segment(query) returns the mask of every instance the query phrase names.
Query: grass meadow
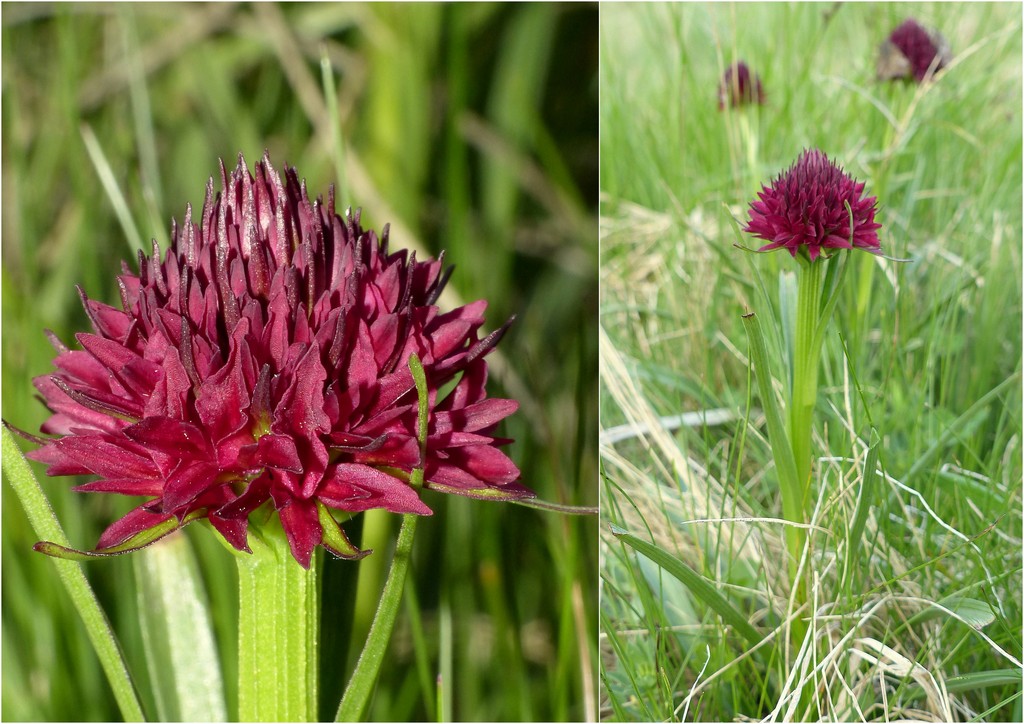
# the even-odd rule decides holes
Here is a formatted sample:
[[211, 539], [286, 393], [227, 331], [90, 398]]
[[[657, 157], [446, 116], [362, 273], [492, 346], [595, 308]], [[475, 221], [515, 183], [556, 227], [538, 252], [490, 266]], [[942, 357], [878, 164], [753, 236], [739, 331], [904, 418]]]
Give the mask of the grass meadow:
[[[445, 259], [456, 266], [443, 307], [486, 297], [492, 330], [513, 314], [518, 319], [493, 358], [491, 396], [519, 398], [522, 409], [503, 426], [525, 482], [547, 501], [597, 506], [597, 18], [596, 5], [516, 4], [197, 4], [5, 4], [3, 8], [3, 418], [34, 433], [47, 415], [29, 380], [53, 369], [45, 328], [67, 341], [89, 326], [74, 286], [79, 283], [91, 298], [116, 305], [118, 266], [154, 237], [165, 250], [172, 216], [182, 220], [187, 202], [201, 207], [206, 180], [242, 152], [251, 166], [267, 148], [277, 169], [294, 164], [314, 195], [340, 179], [338, 207], [361, 206], [365, 227], [391, 226], [391, 246]], [[592, 720], [597, 714], [597, 520], [427, 493], [434, 516], [421, 521], [403, 607], [369, 714], [372, 720]], [[13, 490], [3, 485], [2, 719], [107, 721], [121, 718], [104, 676], [51, 560], [30, 550], [37, 539]], [[398, 517], [368, 513], [350, 523], [352, 540], [377, 551], [358, 563], [329, 559], [322, 568], [321, 716], [331, 718], [372, 616], [398, 528]], [[86, 573], [116, 632], [150, 720], [187, 718], [189, 692], [174, 688], [152, 630], [153, 562], [148, 552], [85, 564]], [[203, 523], [167, 539], [208, 600], [224, 714], [231, 718], [237, 706], [236, 566]], [[34, 467], [73, 546], [91, 548], [104, 527], [139, 501], [69, 492], [72, 479], [47, 479]], [[175, 580], [162, 589], [173, 607]]]
[[[1021, 7], [1018, 3], [603, 4], [600, 35], [601, 199], [601, 715], [609, 721], [1021, 721], [1021, 701], [1021, 285]], [[781, 298], [793, 288], [794, 262], [787, 253], [748, 254], [733, 245], [759, 246], [738, 230], [757, 191], [812, 146], [821, 148], [877, 196], [883, 250], [906, 264], [866, 254], [855, 255], [825, 345], [814, 431], [813, 519], [807, 534], [808, 605], [792, 606], [779, 491], [740, 316], [752, 310], [777, 331]], [[876, 82], [876, 49], [889, 32], [910, 15], [948, 38], [955, 60], [929, 84]], [[611, 534], [614, 524], [694, 568], [757, 631], [756, 645], [724, 624], [705, 589], [688, 587]], [[716, 88], [724, 69], [741, 58], [763, 79], [765, 105], [718, 111]], [[808, 639], [793, 643], [786, 634], [795, 619], [806, 622]], [[778, 355], [778, 332], [768, 342]]]

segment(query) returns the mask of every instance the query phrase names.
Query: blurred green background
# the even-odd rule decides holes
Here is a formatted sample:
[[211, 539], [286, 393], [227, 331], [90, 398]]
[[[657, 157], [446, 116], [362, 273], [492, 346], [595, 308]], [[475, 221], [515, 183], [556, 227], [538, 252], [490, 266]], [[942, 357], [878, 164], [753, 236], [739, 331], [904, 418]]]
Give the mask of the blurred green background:
[[[166, 249], [171, 216], [182, 219], [186, 202], [201, 206], [206, 181], [222, 157], [230, 167], [241, 150], [251, 165], [268, 148], [276, 168], [295, 164], [313, 194], [323, 192], [346, 169], [338, 205], [362, 207], [365, 227], [391, 226], [392, 248], [415, 248], [419, 257], [441, 252], [456, 268], [444, 306], [487, 297], [490, 328], [516, 314], [518, 318], [493, 359], [491, 395], [519, 398], [522, 408], [503, 428], [526, 483], [547, 501], [596, 506], [597, 262], [597, 6], [590, 4], [259, 4], [3, 5], [3, 419], [34, 433], [47, 415], [29, 380], [53, 369], [44, 327], [66, 340], [89, 326], [73, 286], [80, 283], [90, 297], [116, 304], [119, 263], [152, 237]], [[459, 720], [578, 720], [595, 717], [597, 521], [425, 493], [436, 515], [420, 522], [407, 598], [369, 715], [376, 720], [434, 720], [436, 707], [435, 678], [443, 673], [446, 713]], [[111, 720], [120, 716], [81, 625], [48, 559], [29, 550], [36, 539], [10, 486], [3, 485], [3, 720]], [[366, 628], [388, 563], [399, 518], [370, 513], [352, 530], [377, 552], [359, 563], [326, 560], [323, 579], [321, 717], [331, 717]], [[139, 605], [132, 561], [128, 557], [87, 563], [87, 573], [117, 633], [150, 717], [157, 717], [137, 616]], [[183, 534], [198, 558], [222, 660], [230, 717], [237, 701], [234, 564], [205, 527], [193, 526]], [[42, 481], [73, 545], [91, 548], [103, 528], [136, 501], [70, 493], [70, 478]], [[120, 217], [98, 172], [104, 166], [126, 202]], [[322, 63], [337, 100], [336, 116], [322, 77]], [[409, 614], [415, 607], [425, 635], [416, 636]]]

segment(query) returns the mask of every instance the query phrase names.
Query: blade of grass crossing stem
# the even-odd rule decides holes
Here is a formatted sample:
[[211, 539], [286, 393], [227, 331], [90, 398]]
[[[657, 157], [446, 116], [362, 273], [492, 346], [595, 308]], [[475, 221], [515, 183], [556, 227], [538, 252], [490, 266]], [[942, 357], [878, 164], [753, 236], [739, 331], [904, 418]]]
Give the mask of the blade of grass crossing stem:
[[124, 53], [124, 63], [129, 73], [129, 92], [136, 135], [142, 179], [142, 187], [148, 218], [149, 226], [165, 250], [169, 245], [169, 238], [162, 219], [163, 199], [150, 98], [143, 70], [144, 62], [140, 55], [134, 8], [130, 5], [124, 4], [120, 16]]
[[[784, 515], [788, 521], [803, 523], [803, 494], [792, 449], [772, 386], [772, 377], [764, 337], [757, 316], [752, 313], [741, 317], [750, 342], [750, 358], [753, 365], [768, 429], [769, 439], [781, 489]], [[793, 576], [803, 547], [805, 535], [803, 529], [786, 525], [786, 535], [790, 556], [790, 572]]]
[[203, 584], [194, 555], [185, 536], [179, 533], [133, 555], [133, 563], [138, 584], [140, 626], [160, 721], [222, 722], [227, 720], [223, 682]]
[[876, 430], [871, 428], [869, 446], [863, 470], [860, 490], [853, 520], [849, 530], [847, 544], [846, 569], [844, 573], [844, 579], [849, 580], [849, 571], [859, 569], [855, 564], [860, 551], [863, 535], [877, 482], [876, 468], [878, 459], [878, 449], [880, 438]]
[[748, 621], [746, 617], [742, 614], [719, 593], [710, 582], [683, 562], [666, 551], [631, 534], [613, 525], [610, 530], [618, 539], [651, 560], [685, 585], [699, 598], [721, 616], [724, 622], [732, 627], [752, 644], [760, 643], [763, 637]]
[[[375, 616], [361, 654], [339, 705], [335, 721], [359, 721], [363, 716], [376, 682], [390, 639], [401, 600], [410, 560], [417, 519], [416, 515], [408, 514], [402, 516], [402, 522], [390, 571], [384, 586]], [[425, 452], [428, 426], [429, 400], [425, 372], [417, 355], [412, 355], [409, 364], [418, 395], [418, 435], [421, 453], [421, 462], [425, 461]], [[410, 484], [417, 488], [422, 488], [424, 471], [422, 465], [413, 471], [410, 477]]]
[[[86, 628], [87, 633], [110, 684], [123, 717], [125, 721], [145, 721], [142, 708], [136, 694], [130, 674], [113, 631], [90, 586], [79, 562], [54, 558], [53, 562]], [[54, 541], [66, 546], [70, 545], [39, 484], [8, 429], [4, 427], [2, 433], [2, 449], [3, 471], [25, 510], [35, 533], [40, 538]]]
[[352, 205], [349, 197], [344, 162], [344, 149], [333, 69], [325, 46], [321, 54], [321, 77], [325, 101], [327, 109], [331, 148], [336, 177], [336, 204], [339, 209], [344, 209]]
[[95, 168], [101, 182], [109, 198], [120, 223], [133, 251], [140, 250], [148, 254], [152, 249], [145, 248], [140, 232], [135, 224], [127, 202], [117, 183], [115, 175], [95, 135], [90, 126], [84, 124], [80, 130], [89, 156]]

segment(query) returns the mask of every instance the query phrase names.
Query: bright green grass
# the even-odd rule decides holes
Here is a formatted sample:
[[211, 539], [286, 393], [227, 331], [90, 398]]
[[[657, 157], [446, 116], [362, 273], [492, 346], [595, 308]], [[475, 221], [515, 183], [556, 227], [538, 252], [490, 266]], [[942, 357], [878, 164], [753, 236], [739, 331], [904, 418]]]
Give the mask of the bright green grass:
[[[116, 304], [119, 262], [134, 258], [133, 237], [166, 245], [171, 216], [182, 218], [187, 201], [197, 207], [219, 156], [232, 166], [240, 150], [251, 165], [268, 148], [276, 167], [294, 163], [315, 193], [338, 179], [331, 116], [321, 81], [320, 62], [326, 52], [337, 92], [348, 191], [338, 204], [361, 206], [366, 227], [391, 223], [392, 247], [415, 247], [421, 257], [445, 250], [456, 267], [447, 304], [487, 297], [492, 329], [514, 313], [519, 318], [493, 359], [493, 395], [520, 398], [522, 410], [503, 426], [525, 482], [547, 501], [596, 505], [596, 286], [597, 12], [594, 6], [518, 5], [144, 5], [3, 6], [3, 418], [34, 432], [47, 415], [29, 380], [53, 369], [44, 327], [66, 340], [88, 326], [73, 286], [80, 283], [91, 297]], [[435, 515], [420, 522], [407, 597], [369, 716], [377, 720], [530, 720], [577, 720], [593, 716], [596, 702], [596, 521], [427, 493]], [[111, 720], [120, 715], [51, 561], [29, 549], [35, 538], [16, 499], [3, 485], [3, 720]], [[398, 528], [397, 516], [364, 516], [363, 541], [377, 552], [361, 562], [324, 561], [321, 717], [333, 717], [345, 680], [369, 623]], [[229, 717], [237, 710], [235, 562], [199, 524], [182, 534], [197, 556], [222, 662]], [[137, 617], [136, 570], [128, 558], [87, 563], [86, 572], [117, 633], [149, 717], [158, 716]], [[43, 478], [45, 488], [72, 544], [85, 548], [134, 501], [70, 493], [71, 480]], [[125, 229], [118, 218], [83, 139], [92, 133], [126, 202]]]
[[[671, 552], [710, 580], [771, 641], [755, 650], [686, 587], [609, 535], [603, 535], [602, 713], [606, 718], [715, 721], [788, 715], [782, 693], [800, 688], [814, 718], [881, 721], [887, 718], [1020, 721], [1021, 631], [1021, 6], [1014, 4], [771, 4], [604, 5], [601, 24], [602, 426], [645, 422], [654, 432], [602, 445], [604, 518]], [[878, 196], [884, 250], [911, 263], [856, 257], [826, 347], [815, 429], [817, 469], [811, 617], [820, 637], [806, 656], [808, 680], [788, 684], [782, 625], [789, 593], [782, 526], [752, 518], [781, 518], [781, 503], [740, 317], [755, 310], [769, 330], [778, 328], [780, 280], [795, 268], [788, 254], [749, 255], [732, 244], [757, 245], [735, 229], [756, 192], [812, 145], [827, 152]], [[909, 14], [943, 31], [957, 60], [928, 87], [874, 82], [874, 55], [880, 41]], [[768, 101], [764, 107], [718, 112], [717, 79], [733, 59], [743, 59], [763, 78]], [[978, 601], [985, 625], [978, 631], [928, 606], [955, 595]], [[722, 408], [731, 420], [667, 430], [658, 417]], [[878, 467], [920, 498], [888, 479], [863, 475], [871, 428], [878, 430]], [[871, 507], [858, 542], [847, 541], [860, 502]], [[872, 639], [889, 647], [879, 666], [862, 658], [877, 655]], [[779, 333], [768, 333], [779, 377]]]

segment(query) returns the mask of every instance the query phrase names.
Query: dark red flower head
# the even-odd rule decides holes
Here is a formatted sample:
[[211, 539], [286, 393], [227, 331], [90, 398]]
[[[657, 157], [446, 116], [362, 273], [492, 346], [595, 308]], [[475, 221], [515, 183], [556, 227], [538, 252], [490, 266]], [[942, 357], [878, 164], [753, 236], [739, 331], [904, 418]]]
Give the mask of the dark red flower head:
[[[769, 242], [760, 251], [785, 248], [795, 257], [803, 249], [812, 262], [827, 248], [862, 248], [873, 253], [880, 253], [880, 244], [876, 231], [882, 225], [875, 223], [876, 197], [863, 196], [864, 184], [854, 180], [820, 150], [812, 149], [805, 151], [795, 163], [769, 186], [763, 186], [756, 201], [750, 202], [749, 221], [743, 230]], [[853, 227], [851, 234], [851, 212]]]
[[[172, 225], [172, 246], [161, 261], [155, 242], [151, 258], [140, 255], [137, 275], [124, 266], [119, 278], [121, 310], [81, 296], [95, 332], [75, 335], [82, 349], [73, 351], [57, 341], [56, 373], [34, 380], [53, 415], [41, 429], [57, 436], [29, 456], [49, 465], [49, 475], [99, 475], [75, 490], [146, 496], [149, 500], [109, 527], [99, 539], [97, 552], [127, 549], [202, 517], [237, 549], [247, 550], [248, 515], [262, 505], [277, 513], [296, 560], [306, 567], [318, 544], [345, 558], [364, 554], [349, 543], [329, 510], [350, 514], [378, 507], [400, 513], [431, 514], [408, 481], [413, 470], [422, 467], [427, 488], [474, 497], [510, 499], [534, 495], [518, 483], [519, 470], [498, 448], [509, 441], [492, 436], [494, 425], [517, 409], [516, 401], [486, 398], [487, 355], [508, 326], [480, 339], [486, 301], [478, 301], [443, 314], [435, 303], [447, 279], [440, 260], [418, 261], [404, 250], [389, 254], [387, 237], [361, 228], [358, 214], [336, 215], [333, 194], [311, 202], [294, 169], [286, 167], [284, 184], [265, 154], [251, 175], [242, 157], [229, 177], [221, 163], [222, 192], [214, 196], [211, 177], [200, 219], [187, 207], [183, 226]], [[422, 361], [429, 391], [429, 434], [422, 458], [417, 432], [417, 393], [408, 363], [413, 353]]]
[[764, 105], [765, 97], [760, 77], [752, 74], [745, 62], [740, 61], [726, 69], [718, 89], [718, 105], [720, 110], [725, 108], [726, 102], [731, 107], [755, 103]]
[[934, 72], [945, 66], [950, 61], [948, 45], [943, 37], [935, 31], [930, 32], [912, 19], [908, 19], [894, 30], [880, 49], [878, 76], [884, 79], [905, 78], [912, 76], [919, 84], [930, 71]]

